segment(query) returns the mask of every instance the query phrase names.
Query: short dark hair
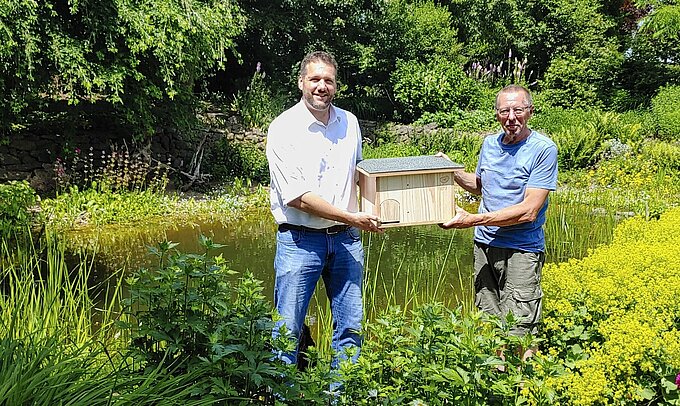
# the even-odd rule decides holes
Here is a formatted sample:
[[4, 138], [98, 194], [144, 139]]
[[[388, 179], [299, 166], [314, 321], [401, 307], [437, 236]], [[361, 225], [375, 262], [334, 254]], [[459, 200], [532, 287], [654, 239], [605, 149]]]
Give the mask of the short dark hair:
[[307, 54], [303, 59], [300, 64], [299, 73], [299, 78], [303, 78], [305, 75], [307, 70], [307, 66], [312, 62], [320, 61], [325, 63], [334, 67], [337, 75], [338, 65], [333, 55], [327, 52], [323, 51], [314, 51]]
[[498, 99], [501, 94], [509, 93], [522, 92], [525, 94], [525, 98], [527, 102], [527, 106], [532, 106], [533, 102], [531, 94], [529, 90], [523, 86], [515, 84], [511, 84], [506, 86], [499, 91], [496, 96], [495, 104], [494, 108], [498, 108]]

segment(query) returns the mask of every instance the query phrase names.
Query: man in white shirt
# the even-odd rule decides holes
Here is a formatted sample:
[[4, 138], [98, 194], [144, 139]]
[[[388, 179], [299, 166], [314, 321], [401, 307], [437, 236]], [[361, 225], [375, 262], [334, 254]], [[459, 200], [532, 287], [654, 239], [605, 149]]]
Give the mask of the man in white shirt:
[[[267, 155], [271, 179], [270, 194], [272, 214], [278, 224], [276, 256], [274, 266], [276, 273], [274, 297], [276, 310], [283, 317], [278, 326], [285, 324], [292, 340], [298, 343], [309, 303], [319, 278], [323, 278], [333, 317], [332, 348], [336, 355], [332, 361], [335, 368], [348, 349], [355, 349], [351, 360], [356, 360], [361, 345], [362, 297], [362, 281], [364, 256], [360, 231], [383, 232], [377, 225], [378, 217], [358, 211], [355, 165], [361, 158], [361, 134], [357, 119], [353, 114], [331, 105], [336, 89], [337, 64], [333, 56], [325, 52], [318, 51], [307, 54], [300, 64], [298, 85], [303, 94], [300, 102], [277, 117], [269, 126], [267, 141]], [[290, 353], [278, 355], [287, 363], [297, 363], [298, 349]]]

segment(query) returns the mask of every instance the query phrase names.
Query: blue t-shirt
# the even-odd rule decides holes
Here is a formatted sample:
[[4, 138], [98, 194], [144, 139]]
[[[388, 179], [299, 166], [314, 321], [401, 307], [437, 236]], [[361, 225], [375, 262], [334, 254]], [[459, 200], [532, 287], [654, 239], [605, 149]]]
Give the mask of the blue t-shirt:
[[[481, 180], [481, 188], [482, 199], [478, 212], [483, 213], [499, 210], [523, 202], [526, 187], [555, 191], [557, 184], [557, 148], [552, 140], [533, 130], [529, 137], [520, 143], [507, 145], [502, 143], [503, 133], [486, 137], [483, 144], [475, 173]], [[545, 250], [545, 239], [543, 229], [548, 202], [547, 198], [535, 221], [509, 226], [475, 226], [474, 240], [495, 247], [510, 248], [530, 252], [541, 252]]]

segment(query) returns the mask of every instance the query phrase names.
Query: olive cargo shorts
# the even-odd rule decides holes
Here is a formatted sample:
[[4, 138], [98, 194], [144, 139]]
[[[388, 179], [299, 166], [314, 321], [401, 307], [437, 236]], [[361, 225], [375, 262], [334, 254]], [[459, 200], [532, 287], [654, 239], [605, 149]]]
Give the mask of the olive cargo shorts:
[[538, 324], [541, 318], [541, 303], [543, 294], [541, 287], [541, 274], [546, 255], [541, 252], [537, 253], [520, 251], [506, 248], [498, 248], [475, 242], [474, 251], [474, 267], [475, 305], [481, 310], [489, 314], [497, 316], [502, 319], [511, 311], [520, 322], [516, 325], [510, 328], [510, 334], [520, 336], [530, 333], [536, 334]]

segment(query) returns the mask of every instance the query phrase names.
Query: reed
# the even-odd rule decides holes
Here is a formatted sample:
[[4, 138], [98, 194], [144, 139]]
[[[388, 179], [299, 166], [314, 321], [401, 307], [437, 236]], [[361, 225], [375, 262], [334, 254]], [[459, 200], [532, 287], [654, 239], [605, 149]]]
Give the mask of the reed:
[[589, 251], [599, 246], [610, 242], [616, 225], [620, 220], [636, 214], [633, 207], [628, 210], [619, 197], [615, 198], [609, 193], [597, 193], [575, 189], [566, 189], [552, 194], [545, 225], [546, 243], [546, 253], [547, 261], [557, 263], [566, 261], [572, 258], [582, 258], [587, 255]]
[[[117, 370], [112, 363], [116, 340], [113, 324], [117, 302], [121, 295], [121, 279], [119, 273], [109, 279], [106, 287], [89, 286], [94, 259], [91, 255], [76, 258], [75, 265], [69, 266], [64, 242], [56, 234], [47, 232], [42, 240], [34, 243], [30, 237], [25, 244], [18, 246], [5, 239], [0, 243], [0, 255], [3, 265], [0, 271], [0, 367], [0, 404], [74, 404], [91, 405], [107, 403], [113, 394], [116, 380], [112, 376]], [[97, 307], [95, 295], [102, 296], [102, 300]]]
[[[0, 297], [0, 338], [22, 339], [30, 336], [34, 340], [51, 337], [57, 332], [65, 332], [73, 343], [82, 344], [96, 338], [101, 339], [100, 333], [108, 332], [106, 327], [112, 323], [116, 313], [115, 309], [120, 298], [122, 278], [119, 273], [112, 274], [101, 285], [91, 286], [94, 254], [80, 254], [71, 267], [67, 260], [65, 242], [55, 234], [48, 232], [42, 242], [35, 243], [31, 242], [22, 247], [11, 246], [4, 238], [1, 246], [3, 262], [0, 278], [3, 293]], [[93, 299], [96, 294], [103, 300], [97, 305]]]

